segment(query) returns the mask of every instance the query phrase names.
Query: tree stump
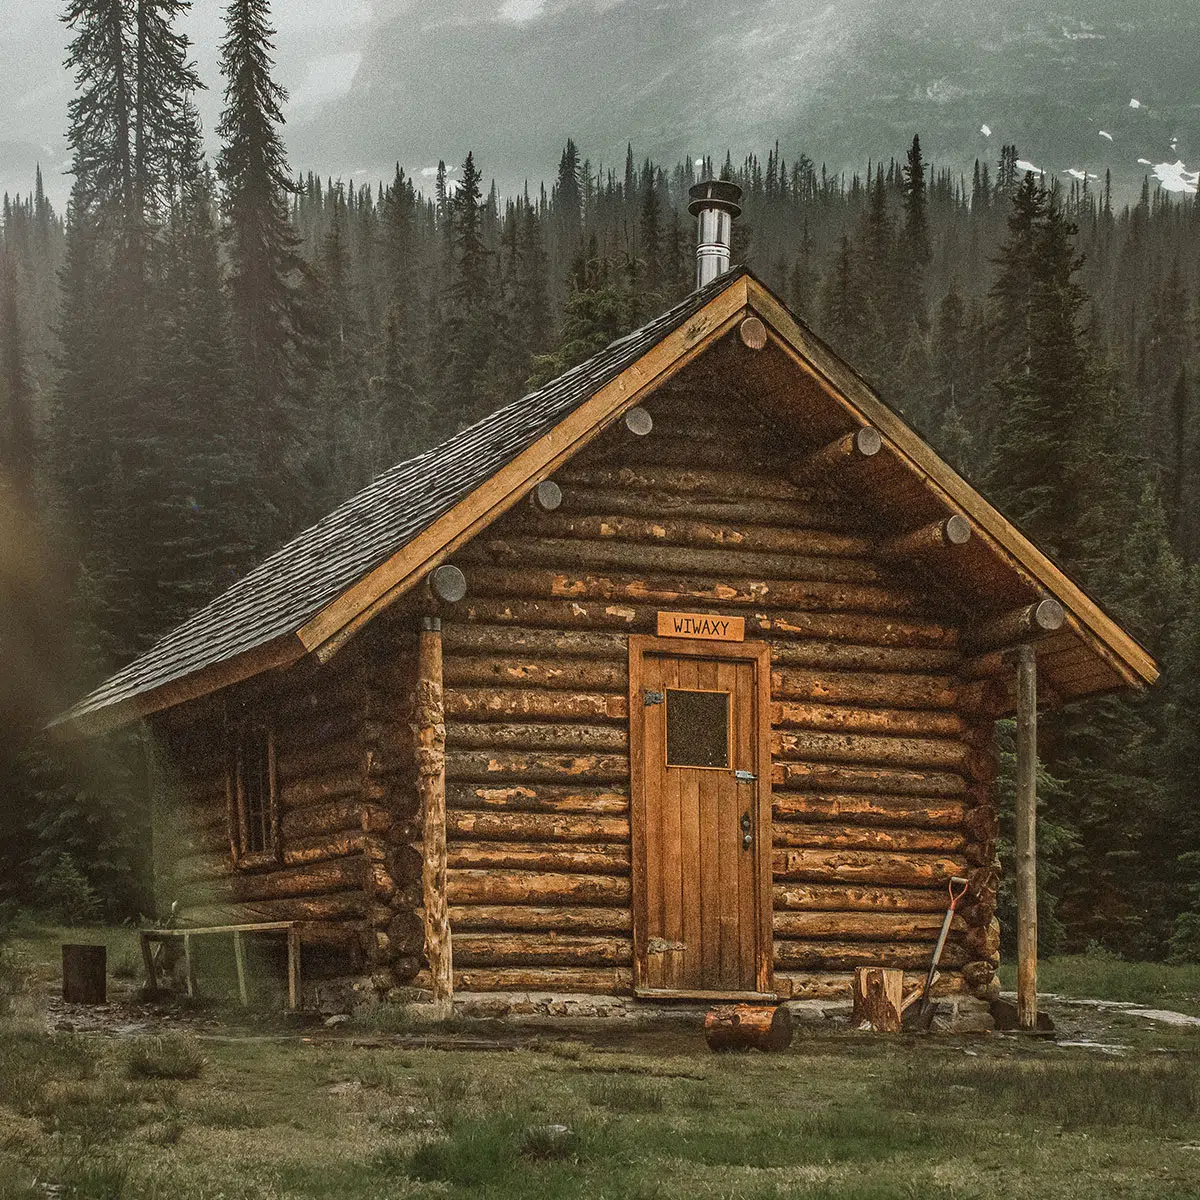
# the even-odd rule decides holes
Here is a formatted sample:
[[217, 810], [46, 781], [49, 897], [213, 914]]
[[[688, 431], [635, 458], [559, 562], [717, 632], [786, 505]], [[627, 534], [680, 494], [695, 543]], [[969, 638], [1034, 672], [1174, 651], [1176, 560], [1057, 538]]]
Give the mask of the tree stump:
[[[903, 995], [904, 975], [902, 970], [872, 967], [856, 968], [854, 978], [852, 1024], [857, 1029], [868, 1028], [877, 1032], [900, 1032], [903, 1010], [908, 1006]], [[908, 998], [910, 1004], [918, 993]]]
[[715, 1051], [750, 1049], [773, 1051], [787, 1049], [793, 1034], [792, 1016], [787, 1006], [738, 1004], [718, 1007], [710, 1010], [705, 1019], [705, 1036], [708, 1046]]
[[106, 947], [102, 945], [62, 944], [63, 998], [67, 1003], [90, 1004], [102, 1004], [106, 1002]]

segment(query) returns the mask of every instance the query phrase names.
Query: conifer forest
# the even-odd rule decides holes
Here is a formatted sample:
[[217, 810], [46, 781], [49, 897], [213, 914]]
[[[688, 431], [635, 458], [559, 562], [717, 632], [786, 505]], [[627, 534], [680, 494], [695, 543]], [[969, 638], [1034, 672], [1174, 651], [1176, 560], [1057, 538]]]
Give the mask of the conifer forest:
[[[924, 159], [918, 137], [855, 175], [830, 174], [800, 146], [732, 147], [724, 159], [659, 164], [638, 156], [635, 137], [623, 162], [598, 163], [566, 136], [556, 177], [502, 196], [471, 153], [427, 178], [404, 173], [372, 182], [317, 178], [288, 158], [267, 0], [231, 0], [217, 79], [199, 79], [179, 23], [188, 0], [66, 0], [75, 88], [69, 112], [72, 192], [64, 213], [55, 210], [38, 175], [25, 195], [5, 196], [0, 234], [0, 722], [0, 891], [84, 916], [135, 917], [154, 905], [144, 847], [145, 769], [133, 731], [60, 751], [39, 732], [46, 720], [375, 475], [563, 371], [686, 296], [693, 286], [695, 228], [686, 210], [688, 186], [711, 172], [745, 189], [733, 253], [861, 373], [934, 447], [1050, 553], [1161, 661], [1162, 681], [1143, 696], [1101, 698], [1045, 718], [1040, 873], [1043, 952], [1098, 944], [1130, 958], [1200, 958], [1200, 197], [1143, 188], [1137, 202], [1116, 201], [1110, 181], [1059, 183], [1018, 170], [1016, 146], [964, 175]], [[193, 99], [204, 84], [225, 97], [210, 158]]]

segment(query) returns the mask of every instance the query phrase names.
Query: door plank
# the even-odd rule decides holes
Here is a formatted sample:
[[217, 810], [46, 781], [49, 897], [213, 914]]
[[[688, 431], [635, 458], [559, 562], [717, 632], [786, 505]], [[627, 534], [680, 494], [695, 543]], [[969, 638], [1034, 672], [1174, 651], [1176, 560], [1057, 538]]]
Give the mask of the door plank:
[[[742, 988], [739, 969], [740, 947], [739, 861], [741, 834], [737, 790], [733, 784], [732, 773], [723, 774], [719, 787], [718, 815], [720, 934], [720, 986], [735, 989]], [[730, 716], [736, 724], [737, 663], [724, 661], [718, 664], [718, 686], [731, 693], [734, 711]]]
[[[642, 748], [644, 821], [641, 830], [646, 856], [646, 947], [665, 936], [663, 898], [664, 871], [662, 762], [665, 754], [663, 705], [645, 706], [644, 692], [635, 699], [642, 728]], [[663, 659], [647, 654], [643, 659], [642, 684], [644, 690], [661, 691], [663, 687]], [[661, 954], [646, 952], [646, 985], [653, 988], [664, 987], [664, 960]]]
[[[761, 848], [755, 784], [734, 782], [740, 812], [750, 814], [752, 843], [749, 849], [739, 846], [739, 972], [741, 985], [749, 990], [755, 988], [757, 936], [757, 875], [756, 864]], [[735, 766], [758, 776], [755, 729], [754, 665], [750, 663], [739, 663], [737, 667], [737, 719], [735, 737]]]

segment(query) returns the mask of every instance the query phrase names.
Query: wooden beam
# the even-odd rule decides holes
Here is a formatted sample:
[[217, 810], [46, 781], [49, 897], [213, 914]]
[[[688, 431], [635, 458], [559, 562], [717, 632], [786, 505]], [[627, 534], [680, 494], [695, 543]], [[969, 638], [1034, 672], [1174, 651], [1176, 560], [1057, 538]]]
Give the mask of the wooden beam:
[[425, 934], [425, 946], [435, 1004], [447, 1017], [451, 1013], [453, 988], [451, 935], [447, 903], [446, 770], [441, 627], [439, 618], [426, 617], [419, 635], [414, 730], [416, 745], [418, 799], [423, 817], [422, 873]]
[[1062, 605], [1054, 599], [1045, 599], [1030, 605], [1008, 611], [993, 619], [973, 631], [968, 640], [971, 648], [977, 651], [988, 651], [1000, 647], [1024, 643], [1060, 629], [1065, 621], [1065, 613]]
[[1017, 895], [1018, 1019], [1021, 1029], [1035, 1029], [1037, 1025], [1037, 933], [1036, 844], [1037, 702], [1036, 657], [1032, 646], [1024, 644], [1016, 651], [1018, 703], [1017, 707], [1016, 870]]
[[836, 439], [832, 442], [802, 458], [790, 471], [791, 480], [800, 484], [851, 465], [860, 464], [874, 458], [882, 448], [882, 440], [877, 430], [870, 425], [859, 428]]
[[966, 544], [972, 536], [972, 529], [969, 520], [960, 514], [954, 515], [931, 523], [884, 541], [876, 549], [876, 556], [888, 562], [903, 562], [907, 560], [937, 554]]

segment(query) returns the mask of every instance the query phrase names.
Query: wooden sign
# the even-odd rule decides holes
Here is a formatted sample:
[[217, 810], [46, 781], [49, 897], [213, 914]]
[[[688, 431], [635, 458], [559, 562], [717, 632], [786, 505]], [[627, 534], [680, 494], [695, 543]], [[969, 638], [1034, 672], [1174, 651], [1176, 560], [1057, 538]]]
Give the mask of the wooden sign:
[[672, 637], [739, 642], [744, 640], [744, 617], [718, 616], [696, 613], [658, 612], [657, 617], [657, 634], [661, 637]]

